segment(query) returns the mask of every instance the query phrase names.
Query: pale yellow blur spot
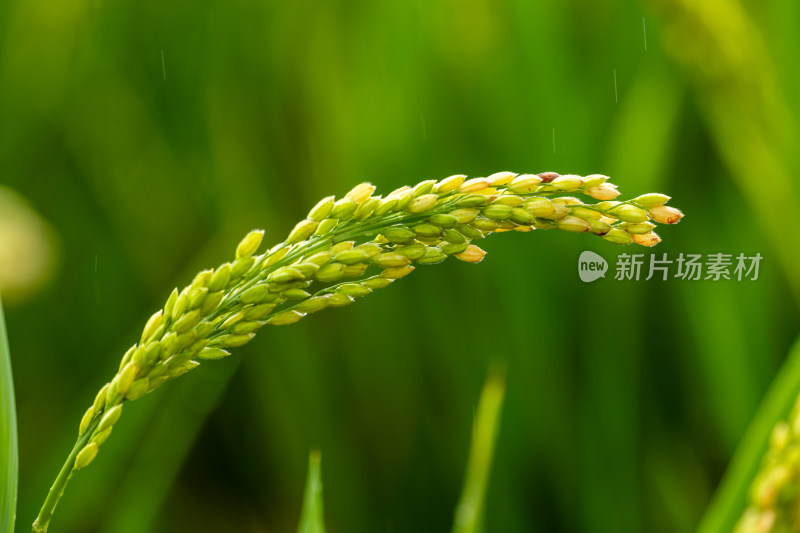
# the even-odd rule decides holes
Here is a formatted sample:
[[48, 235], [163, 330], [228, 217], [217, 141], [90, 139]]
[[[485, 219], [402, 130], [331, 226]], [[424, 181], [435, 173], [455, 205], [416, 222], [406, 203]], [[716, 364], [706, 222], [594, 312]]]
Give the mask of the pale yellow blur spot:
[[53, 243], [52, 231], [46, 222], [30, 207], [26, 203], [22, 197], [5, 187], [0, 187], [0, 293], [6, 302], [22, 301], [44, 285], [51, 275], [55, 262], [55, 255]]

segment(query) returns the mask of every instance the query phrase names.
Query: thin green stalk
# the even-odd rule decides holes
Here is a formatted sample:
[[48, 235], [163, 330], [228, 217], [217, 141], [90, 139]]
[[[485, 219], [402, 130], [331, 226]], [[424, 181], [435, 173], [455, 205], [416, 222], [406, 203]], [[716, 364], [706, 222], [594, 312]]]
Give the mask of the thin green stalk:
[[800, 390], [800, 337], [793, 346], [785, 362], [769, 389], [744, 435], [712, 500], [697, 529], [697, 533], [719, 533], [732, 531], [746, 506], [747, 493], [758, 470], [768, 446], [773, 426], [789, 412]]
[[86, 432], [78, 438], [66, 461], [62, 467], [49, 491], [41, 510], [32, 527], [33, 533], [43, 533], [47, 531], [55, 509], [57, 504], [61, 497], [68, 482], [75, 471], [74, 468], [76, 458], [79, 453], [89, 441], [92, 433], [98, 424], [100, 419], [96, 419], [90, 426], [90, 430]]

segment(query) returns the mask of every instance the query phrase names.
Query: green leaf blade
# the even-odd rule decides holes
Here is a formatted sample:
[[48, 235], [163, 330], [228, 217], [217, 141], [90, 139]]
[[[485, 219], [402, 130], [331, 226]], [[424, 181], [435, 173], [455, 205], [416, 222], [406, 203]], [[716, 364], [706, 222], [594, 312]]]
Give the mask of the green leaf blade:
[[473, 436], [462, 493], [456, 508], [452, 533], [481, 533], [483, 526], [484, 504], [491, 471], [491, 465], [495, 450], [505, 392], [505, 380], [504, 373], [496, 369], [491, 372], [484, 385], [479, 401], [473, 429]]
[[762, 463], [769, 446], [769, 442], [774, 425], [788, 414], [797, 397], [800, 380], [800, 338], [797, 338], [778, 374], [774, 379], [749, 425], [697, 529], [697, 533], [715, 533], [721, 531], [732, 531], [747, 506], [747, 493]]
[[322, 489], [321, 464], [321, 453], [318, 451], [312, 451], [309, 456], [309, 466], [304, 498], [300, 522], [298, 529], [298, 533], [325, 533], [323, 496]]
[[0, 300], [0, 533], [13, 533], [16, 515], [16, 505], [18, 485], [18, 450], [15, 400], [10, 358], [2, 303]]

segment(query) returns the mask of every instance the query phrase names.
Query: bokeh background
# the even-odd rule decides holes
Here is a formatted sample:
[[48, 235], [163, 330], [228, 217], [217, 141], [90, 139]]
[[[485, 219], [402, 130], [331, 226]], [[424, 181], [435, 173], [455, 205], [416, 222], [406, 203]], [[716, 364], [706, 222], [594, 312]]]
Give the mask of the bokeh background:
[[153, 310], [198, 270], [227, 261], [244, 232], [262, 226], [276, 243], [318, 199], [369, 179], [382, 191], [456, 173], [478, 176], [501, 170], [610, 174], [626, 196], [661, 190], [688, 215], [680, 225], [662, 229], [663, 243], [649, 253], [759, 253], [764, 257], [758, 281], [579, 281], [575, 265], [581, 250], [594, 250], [613, 264], [622, 249], [590, 236], [550, 232], [497, 235], [482, 244], [490, 253], [480, 266], [451, 261], [425, 269], [352, 306], [315, 315], [289, 328], [269, 328], [229, 360], [211, 364], [130, 406], [93, 466], [74, 478], [52, 524], [55, 532], [284, 532], [296, 529], [309, 449], [322, 449], [327, 523], [331, 532], [447, 531], [463, 480], [476, 401], [492, 361], [507, 365], [507, 394], [487, 500], [486, 532], [686, 532], [694, 529], [760, 399], [798, 333], [800, 242], [797, 131], [800, 87], [800, 4], [791, 0], [547, 1], [272, 1], [6, 0], [0, 4], [0, 284], [4, 294], [18, 399], [21, 458], [19, 531], [26, 531], [75, 438], [78, 420]]

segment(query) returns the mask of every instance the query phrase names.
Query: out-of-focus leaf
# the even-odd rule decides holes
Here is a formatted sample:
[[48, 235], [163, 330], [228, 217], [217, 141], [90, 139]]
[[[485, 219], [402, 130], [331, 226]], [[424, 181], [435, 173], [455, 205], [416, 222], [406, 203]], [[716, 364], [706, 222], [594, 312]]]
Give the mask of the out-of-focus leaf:
[[[785, 270], [787, 279], [796, 301], [800, 301], [800, 278], [795, 273], [800, 257], [800, 205], [795, 177], [793, 149], [798, 130], [779, 82], [775, 65], [766, 45], [765, 36], [742, 2], [731, 0], [696, 2], [689, 0], [664, 0], [653, 2], [663, 7], [666, 18], [664, 33], [666, 50], [683, 66], [694, 85], [702, 114], [722, 160], [728, 166], [731, 177], [749, 203], [749, 218], [759, 224], [773, 248], [772, 252]], [[781, 198], [779, 210], [761, 200], [766, 189], [773, 198]], [[711, 69], [708, 62], [710, 56], [716, 59]], [[758, 179], [754, 179], [753, 169], [757, 169]]]
[[14, 391], [9, 352], [2, 306], [0, 301], [0, 532], [13, 533], [16, 514], [16, 505], [18, 482], [18, 458], [16, 416]]
[[323, 493], [321, 473], [321, 453], [315, 450], [310, 453], [309, 458], [309, 462], [308, 473], [300, 522], [298, 529], [298, 533], [325, 533], [324, 516]]
[[452, 533], [479, 533], [482, 529], [482, 520], [484, 509], [484, 504], [499, 425], [502, 406], [505, 393], [505, 382], [503, 374], [495, 371], [487, 379], [480, 398], [473, 430], [473, 440], [468, 462], [467, 471], [460, 499], [456, 509]]
[[698, 533], [712, 533], [722, 531], [731, 531], [746, 507], [747, 492], [767, 450], [773, 426], [789, 412], [797, 396], [800, 379], [800, 338], [795, 343], [780, 372], [770, 387], [739, 445], [720, 485], [697, 530]]

